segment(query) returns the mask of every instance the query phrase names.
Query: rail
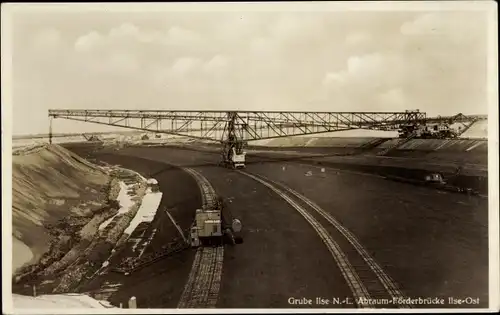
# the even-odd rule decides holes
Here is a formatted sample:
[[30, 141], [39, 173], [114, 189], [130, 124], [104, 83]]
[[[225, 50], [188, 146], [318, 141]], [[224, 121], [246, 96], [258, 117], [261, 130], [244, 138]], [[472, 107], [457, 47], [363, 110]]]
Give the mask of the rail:
[[[369, 254], [367, 250], [362, 246], [353, 234], [344, 227], [332, 216], [310, 200], [292, 189], [284, 185], [271, 180], [261, 175], [250, 174], [246, 171], [238, 171], [269, 188], [286, 201], [306, 219], [323, 241], [339, 267], [353, 295], [359, 308], [374, 308], [380, 300], [385, 299], [387, 303], [386, 307], [411, 308], [402, 301], [406, 298], [397, 285], [391, 278]], [[308, 209], [312, 210], [334, 227], [337, 233], [327, 230]]]
[[[214, 308], [217, 302], [221, 279], [224, 254], [224, 249], [223, 245], [212, 247], [202, 247], [198, 248], [195, 256], [189, 277], [178, 304], [178, 308]], [[202, 201], [204, 209], [212, 209], [218, 204], [217, 196], [214, 189], [206, 178], [196, 171], [192, 169], [186, 168], [185, 170], [193, 176], [197, 182], [202, 193]]]

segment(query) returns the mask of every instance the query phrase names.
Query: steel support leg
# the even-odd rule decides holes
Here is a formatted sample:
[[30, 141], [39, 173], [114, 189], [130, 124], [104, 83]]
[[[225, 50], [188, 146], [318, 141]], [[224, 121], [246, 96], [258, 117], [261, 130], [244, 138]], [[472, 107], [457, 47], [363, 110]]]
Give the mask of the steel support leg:
[[51, 117], [53, 116], [49, 117], [49, 144], [52, 144], [52, 131], [53, 117]]
[[224, 139], [222, 139], [222, 153], [221, 151], [222, 164], [226, 166], [230, 165], [231, 161], [232, 152], [232, 148], [234, 147], [237, 140], [235, 127], [236, 113], [234, 112], [228, 112], [228, 120], [225, 127], [225, 131], [223, 134]]

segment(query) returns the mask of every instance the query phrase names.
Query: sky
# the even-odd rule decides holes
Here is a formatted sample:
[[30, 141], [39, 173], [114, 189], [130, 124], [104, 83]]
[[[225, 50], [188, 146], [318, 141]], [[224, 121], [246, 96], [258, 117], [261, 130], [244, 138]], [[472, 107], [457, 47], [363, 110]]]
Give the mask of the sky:
[[[293, 12], [278, 9], [271, 11], [246, 9], [227, 11], [119, 11], [41, 11], [18, 10], [11, 15], [13, 134], [48, 133], [48, 109], [194, 109], [349, 111], [399, 111], [418, 108], [430, 115], [487, 114], [487, 50], [488, 20], [485, 11], [355, 11], [323, 11]], [[54, 132], [101, 131], [99, 126], [57, 120]]]

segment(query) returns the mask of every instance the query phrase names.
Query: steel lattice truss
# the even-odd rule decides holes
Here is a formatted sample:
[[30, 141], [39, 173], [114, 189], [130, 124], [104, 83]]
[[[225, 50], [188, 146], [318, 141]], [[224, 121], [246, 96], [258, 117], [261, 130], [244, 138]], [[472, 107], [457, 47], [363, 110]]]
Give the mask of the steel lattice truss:
[[448, 121], [470, 123], [486, 118], [482, 116], [465, 116], [461, 114], [450, 117], [427, 118], [425, 113], [417, 110], [400, 112], [291, 112], [269, 111], [188, 111], [154, 110], [78, 110], [58, 109], [60, 110], [49, 110], [49, 117], [66, 119], [120, 127], [150, 132], [161, 133], [212, 141], [222, 142], [226, 141], [225, 130], [231, 120], [237, 130], [241, 134], [238, 138], [245, 141], [330, 132], [354, 129], [393, 130], [398, 129], [400, 125], [413, 123], [420, 124], [430, 121]]
[[446, 117], [441, 116], [429, 118], [425, 119], [427, 123], [439, 123], [444, 122], [450, 124], [461, 124], [461, 129], [458, 134], [459, 136], [467, 131], [474, 123], [478, 121], [487, 120], [487, 116], [483, 115], [464, 115], [461, 113], [453, 116], [444, 116]]

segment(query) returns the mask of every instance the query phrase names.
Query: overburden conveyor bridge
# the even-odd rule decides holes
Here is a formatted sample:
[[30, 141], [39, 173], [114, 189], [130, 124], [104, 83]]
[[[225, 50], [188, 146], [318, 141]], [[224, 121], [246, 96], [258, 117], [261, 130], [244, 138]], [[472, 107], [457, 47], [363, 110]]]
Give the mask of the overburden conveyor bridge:
[[[436, 130], [436, 132], [425, 132], [421, 135], [443, 135], [447, 138], [460, 136], [478, 121], [488, 119], [483, 115], [467, 115], [459, 114], [452, 116], [427, 117], [426, 113], [418, 110], [408, 110], [400, 112], [325, 112], [303, 111], [224, 111], [208, 110], [204, 111], [188, 110], [103, 110], [54, 109], [49, 111], [50, 123], [49, 139], [52, 134], [52, 118], [58, 118], [126, 128], [142, 131], [167, 134], [220, 143], [222, 147], [222, 163], [231, 162], [233, 155], [241, 153], [245, 144], [249, 141], [303, 135], [308, 135], [357, 129], [362, 129], [392, 131], [399, 131], [402, 138], [412, 138], [420, 136], [419, 130]], [[457, 131], [443, 133], [443, 126], [449, 126], [453, 124], [459, 124]], [[429, 129], [430, 124], [435, 126]]]

